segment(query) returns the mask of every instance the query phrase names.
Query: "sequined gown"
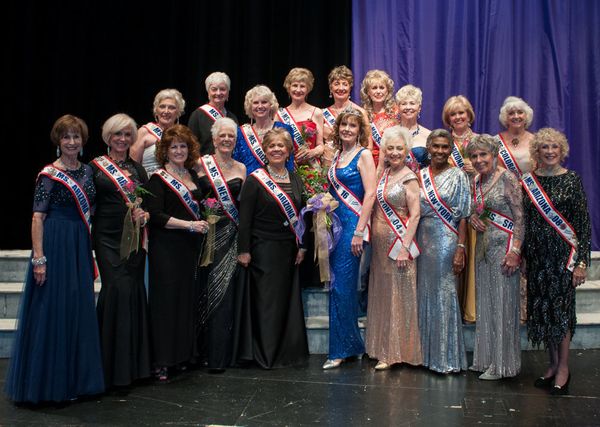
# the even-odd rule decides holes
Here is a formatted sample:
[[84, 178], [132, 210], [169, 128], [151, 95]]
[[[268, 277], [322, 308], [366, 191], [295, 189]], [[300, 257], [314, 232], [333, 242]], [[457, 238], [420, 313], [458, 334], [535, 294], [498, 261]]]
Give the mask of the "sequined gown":
[[[399, 269], [395, 261], [388, 257], [388, 250], [396, 239], [396, 234], [390, 229], [379, 203], [375, 202], [372, 220], [372, 255], [369, 285], [369, 301], [367, 315], [366, 350], [370, 357], [389, 364], [405, 362], [414, 365], [422, 365], [422, 356], [420, 336], [418, 325], [416, 273], [416, 261], [410, 261], [407, 268]], [[412, 171], [399, 181], [387, 186], [385, 193], [385, 198], [405, 221], [408, 217], [405, 182], [418, 179]]]
[[[68, 189], [63, 185], [41, 175], [36, 183], [33, 211], [46, 213], [43, 232], [43, 250], [47, 260], [47, 272], [46, 281], [42, 286], [36, 285], [31, 264], [28, 269], [18, 317], [18, 326], [5, 384], [5, 391], [9, 399], [18, 402], [67, 401], [78, 396], [102, 393], [104, 388], [100, 342], [94, 304], [94, 272], [91, 242], [88, 230], [79, 214], [77, 205]], [[92, 177], [92, 168], [83, 164], [78, 170], [66, 171], [86, 193], [91, 204], [95, 202], [95, 189]]]
[[[572, 285], [572, 273], [565, 267], [571, 248], [550, 225], [546, 222], [528, 197], [524, 195], [525, 235], [525, 245], [523, 253], [527, 261], [528, 307], [528, 336], [534, 345], [557, 346], [570, 331], [572, 337], [575, 332], [576, 320], [575, 289]], [[585, 193], [579, 176], [573, 170], [561, 175], [545, 177], [537, 176], [538, 181], [555, 207], [574, 228], [579, 243], [575, 263], [582, 261], [589, 265], [590, 251], [591, 228]]]
[[[199, 319], [200, 331], [200, 342], [203, 348], [207, 362], [207, 367], [211, 369], [224, 369], [232, 363], [232, 356], [235, 289], [234, 280], [238, 265], [237, 258], [237, 244], [238, 232], [237, 225], [221, 211], [219, 221], [216, 225], [215, 237], [214, 260], [205, 270], [202, 275], [204, 280], [200, 280], [199, 286], [201, 290]], [[237, 202], [243, 181], [238, 177], [227, 181], [233, 200]], [[199, 180], [200, 190], [205, 194], [212, 193], [212, 187], [207, 177], [203, 176]]]
[[[233, 159], [243, 163], [246, 167], [247, 176], [255, 170], [264, 166], [261, 161], [257, 159], [245, 140], [245, 139], [240, 127], [237, 131], [236, 145], [233, 154]], [[275, 121], [273, 124], [273, 129], [278, 128], [285, 128], [293, 139], [293, 132], [290, 126], [281, 122]], [[290, 158], [286, 163], [286, 168], [290, 171], [294, 171], [295, 167], [293, 156], [291, 153]]]
[[[485, 233], [478, 233], [476, 247], [476, 324], [473, 363], [472, 369], [481, 372], [489, 369], [491, 374], [506, 377], [513, 377], [519, 373], [521, 362], [520, 355], [519, 314], [520, 310], [519, 299], [520, 293], [519, 289], [520, 275], [518, 271], [509, 277], [502, 274], [501, 266], [507, 250], [508, 237], [505, 232], [489, 224]], [[503, 169], [502, 174], [495, 184], [483, 182], [482, 187], [486, 206], [512, 219], [514, 223], [513, 231], [515, 239], [523, 240], [523, 223], [522, 192], [517, 178], [509, 171]], [[491, 184], [491, 189], [487, 186]]]
[[[351, 251], [351, 241], [359, 219], [340, 199], [335, 190], [331, 187], [330, 192], [334, 198], [340, 202], [339, 206], [335, 211], [340, 219], [342, 226], [342, 234], [336, 248], [330, 253], [330, 264], [333, 275], [329, 299], [329, 359], [344, 358], [363, 354], [365, 350], [363, 341], [358, 324], [358, 301], [357, 286], [360, 258], [353, 255]], [[360, 173], [357, 166], [361, 153], [365, 149], [361, 149], [345, 168], [336, 168], [336, 174], [339, 181], [352, 191], [361, 202], [365, 194]]]
[[[419, 326], [421, 334], [423, 365], [432, 370], [442, 373], [457, 372], [467, 368], [467, 360], [462, 330], [461, 312], [457, 292], [458, 279], [452, 271], [453, 259], [459, 237], [447, 227], [433, 210], [421, 191], [421, 212], [417, 236], [421, 254], [417, 259], [417, 293]], [[434, 179], [439, 195], [452, 210], [456, 224], [470, 214], [471, 200], [469, 182], [466, 174], [458, 168], [452, 167], [434, 177]]]

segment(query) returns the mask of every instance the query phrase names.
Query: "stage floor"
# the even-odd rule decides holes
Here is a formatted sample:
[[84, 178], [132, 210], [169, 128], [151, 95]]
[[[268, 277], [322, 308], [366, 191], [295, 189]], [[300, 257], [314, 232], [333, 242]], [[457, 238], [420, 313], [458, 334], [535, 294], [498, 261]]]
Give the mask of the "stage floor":
[[[434, 374], [424, 369], [404, 366], [381, 372], [374, 372], [375, 361], [365, 359], [352, 361], [333, 371], [321, 371], [324, 356], [312, 355], [307, 365], [299, 368], [265, 371], [257, 368], [231, 369], [221, 374], [211, 374], [202, 369], [187, 371], [172, 378], [169, 383], [160, 384], [150, 381], [131, 388], [128, 392], [114, 393], [60, 407], [46, 406], [36, 408], [16, 407], [4, 397], [0, 399], [0, 426], [57, 425], [161, 425], [289, 426], [312, 425], [341, 426], [406, 426], [470, 425], [583, 426], [600, 425], [600, 350], [572, 350], [571, 357], [572, 377], [569, 396], [554, 397], [532, 385], [535, 378], [541, 374], [546, 358], [542, 351], [525, 351], [522, 358], [522, 374], [517, 378], [491, 382], [481, 381], [473, 371], [447, 376]], [[8, 360], [0, 359], [0, 384], [3, 389]]]

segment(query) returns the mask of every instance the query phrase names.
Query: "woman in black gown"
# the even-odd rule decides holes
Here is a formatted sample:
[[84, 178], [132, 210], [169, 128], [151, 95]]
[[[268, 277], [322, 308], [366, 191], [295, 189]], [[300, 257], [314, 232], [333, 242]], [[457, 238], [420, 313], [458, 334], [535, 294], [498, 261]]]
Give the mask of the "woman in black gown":
[[262, 143], [268, 162], [266, 168], [260, 168], [249, 175], [242, 189], [240, 201], [240, 221], [238, 245], [238, 260], [245, 268], [242, 307], [237, 338], [237, 361], [252, 360], [267, 369], [294, 365], [304, 362], [308, 355], [308, 349], [302, 302], [297, 267], [303, 260], [305, 250], [298, 248], [295, 228], [297, 216], [301, 206], [302, 183], [299, 177], [285, 168], [286, 160], [293, 151], [291, 137], [285, 129], [277, 128], [267, 132]]
[[[528, 336], [534, 346], [544, 344], [549, 353], [549, 364], [543, 376], [535, 381], [535, 387], [552, 389], [550, 393], [560, 395], [567, 394], [571, 375], [568, 364], [569, 346], [576, 327], [575, 288], [585, 282], [586, 270], [590, 260], [591, 228], [585, 193], [580, 177], [574, 172], [563, 167], [562, 163], [568, 154], [569, 148], [565, 135], [551, 128], [543, 128], [536, 133], [530, 145], [531, 158], [538, 166], [535, 171], [523, 176], [524, 190], [525, 242], [524, 253], [527, 263], [527, 294]], [[573, 236], [570, 240], [565, 232], [572, 232]], [[553, 211], [560, 214], [554, 216]]]
[[202, 241], [201, 233], [206, 233], [208, 225], [201, 217], [199, 201], [204, 197], [199, 188], [197, 173], [193, 168], [199, 156], [199, 147], [196, 138], [188, 128], [182, 125], [175, 125], [166, 130], [156, 149], [156, 158], [162, 167], [153, 174], [146, 187], [154, 195], [146, 198], [150, 215], [149, 270], [149, 305], [152, 334], [153, 357], [157, 379], [167, 381], [169, 368], [185, 369], [188, 363], [196, 363], [199, 354], [196, 341], [197, 331], [197, 308], [198, 292], [195, 284]]
[[[128, 149], [136, 139], [137, 127], [135, 121], [125, 114], [117, 114], [107, 119], [102, 128], [102, 138], [108, 147], [109, 155], [96, 158], [91, 163], [94, 173], [94, 179], [97, 190], [97, 205], [93, 220], [93, 242], [102, 283], [97, 305], [97, 313], [99, 325], [106, 387], [127, 386], [136, 380], [149, 377], [151, 367], [147, 304], [144, 277], [146, 253], [142, 246], [141, 230], [138, 244], [131, 253], [121, 253], [121, 242], [127, 213], [129, 209], [127, 205], [134, 197], [134, 188], [147, 182], [147, 175], [144, 168], [128, 156]], [[145, 225], [149, 216], [140, 206], [132, 210], [133, 226]]]
[[238, 206], [239, 193], [246, 176], [246, 169], [245, 165], [232, 159], [232, 153], [236, 143], [237, 125], [231, 118], [218, 118], [211, 129], [215, 154], [203, 156], [200, 162], [199, 183], [201, 191], [209, 197], [218, 199], [221, 204], [218, 214], [220, 218], [215, 225], [215, 234], [214, 259], [202, 276], [208, 279], [201, 280], [200, 331], [200, 340], [204, 348], [208, 368], [214, 372], [220, 372], [232, 363], [232, 359], [234, 299], [235, 295], [233, 282], [237, 268], [237, 243], [239, 219]]

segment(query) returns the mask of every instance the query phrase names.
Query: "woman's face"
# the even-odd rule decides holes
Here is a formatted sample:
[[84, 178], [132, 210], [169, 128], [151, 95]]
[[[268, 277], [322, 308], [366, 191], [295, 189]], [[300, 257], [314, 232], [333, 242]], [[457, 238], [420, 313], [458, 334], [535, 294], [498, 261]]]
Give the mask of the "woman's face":
[[340, 140], [343, 144], [349, 145], [353, 144], [357, 142], [360, 129], [358, 118], [353, 116], [346, 115], [340, 123], [338, 132]]
[[562, 158], [562, 148], [560, 144], [556, 142], [550, 141], [545, 141], [538, 145], [537, 154], [538, 152], [538, 159], [540, 163], [539, 167], [546, 168], [552, 168], [560, 165]]
[[265, 154], [269, 163], [270, 164], [276, 167], [282, 167], [285, 163], [290, 154], [285, 142], [282, 137], [275, 137], [270, 143], [266, 149]]
[[307, 84], [303, 81], [292, 81], [289, 88], [288, 92], [292, 100], [293, 101], [297, 101], [304, 102], [309, 92]]
[[252, 100], [251, 107], [252, 115], [255, 120], [260, 119], [269, 118], [271, 113], [272, 103], [265, 97], [257, 97]]
[[220, 82], [222, 83], [218, 83], [210, 85], [208, 89], [208, 94], [209, 104], [219, 108], [223, 108], [224, 104], [228, 99], [229, 94], [229, 90], [224, 82]]
[[385, 147], [385, 158], [388, 162], [391, 167], [394, 168], [403, 167], [406, 161], [407, 151], [404, 142], [401, 137], [394, 140], [387, 141]]
[[516, 130], [525, 129], [525, 127], [527, 116], [524, 110], [517, 108], [510, 110], [507, 114], [507, 128]]
[[493, 172], [495, 168], [494, 157], [491, 152], [485, 150], [477, 149], [470, 154], [470, 158], [471, 162], [477, 173], [484, 175], [487, 175]]
[[59, 144], [60, 149], [62, 154], [71, 157], [76, 157], [80, 151], [83, 144], [81, 133], [75, 129], [69, 129], [60, 137]]
[[233, 129], [227, 126], [223, 126], [220, 130], [217, 135], [213, 140], [214, 145], [216, 150], [222, 154], [231, 155], [235, 147], [237, 133], [237, 129]]
[[468, 128], [470, 124], [468, 114], [466, 109], [462, 106], [458, 106], [453, 109], [449, 114], [449, 122], [452, 129], [460, 134]]
[[350, 83], [344, 79], [336, 79], [330, 84], [329, 88], [332, 95], [335, 101], [345, 103], [349, 99], [351, 87]]
[[161, 101], [157, 107], [156, 111], [156, 115], [159, 126], [163, 129], [166, 129], [173, 125], [179, 116], [179, 113], [176, 101], [171, 98], [166, 98]]
[[444, 166], [448, 164], [448, 160], [452, 150], [452, 146], [450, 142], [446, 138], [442, 137], [435, 137], [431, 142], [428, 148], [428, 152], [431, 157], [431, 164], [437, 166]]
[[184, 167], [185, 162], [188, 157], [188, 147], [186, 143], [178, 138], [175, 138], [171, 143], [168, 149], [167, 154], [168, 161], [172, 164], [178, 167]]
[[112, 152], [120, 154], [126, 153], [133, 142], [133, 130], [129, 126], [114, 133], [110, 136], [108, 144]]
[[369, 87], [367, 92], [369, 97], [373, 103], [384, 103], [389, 93], [387, 86], [383, 80], [375, 80]]
[[399, 101], [398, 104], [400, 115], [402, 120], [408, 122], [412, 121], [417, 122], [418, 115], [421, 110], [421, 106], [416, 99], [412, 98], [404, 98]]

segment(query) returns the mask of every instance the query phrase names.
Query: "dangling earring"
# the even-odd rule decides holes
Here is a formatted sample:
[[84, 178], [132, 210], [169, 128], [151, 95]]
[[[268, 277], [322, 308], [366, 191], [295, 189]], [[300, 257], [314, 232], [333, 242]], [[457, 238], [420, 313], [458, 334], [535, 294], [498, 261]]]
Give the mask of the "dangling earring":
[[58, 145], [56, 149], [56, 154], [57, 158], [59, 158], [61, 154], [60, 148]]
[[110, 146], [107, 146], [107, 154], [110, 154], [110, 148], [111, 150]]
[[83, 154], [83, 147], [81, 147], [79, 153], [79, 154], [82, 158]]
[[332, 94], [330, 91], [329, 96], [329, 98], [332, 98]]
[[431, 158], [431, 153], [428, 153], [427, 156], [427, 158], [430, 162]]
[[418, 119], [422, 118], [421, 117], [421, 113], [419, 112], [417, 116]]

